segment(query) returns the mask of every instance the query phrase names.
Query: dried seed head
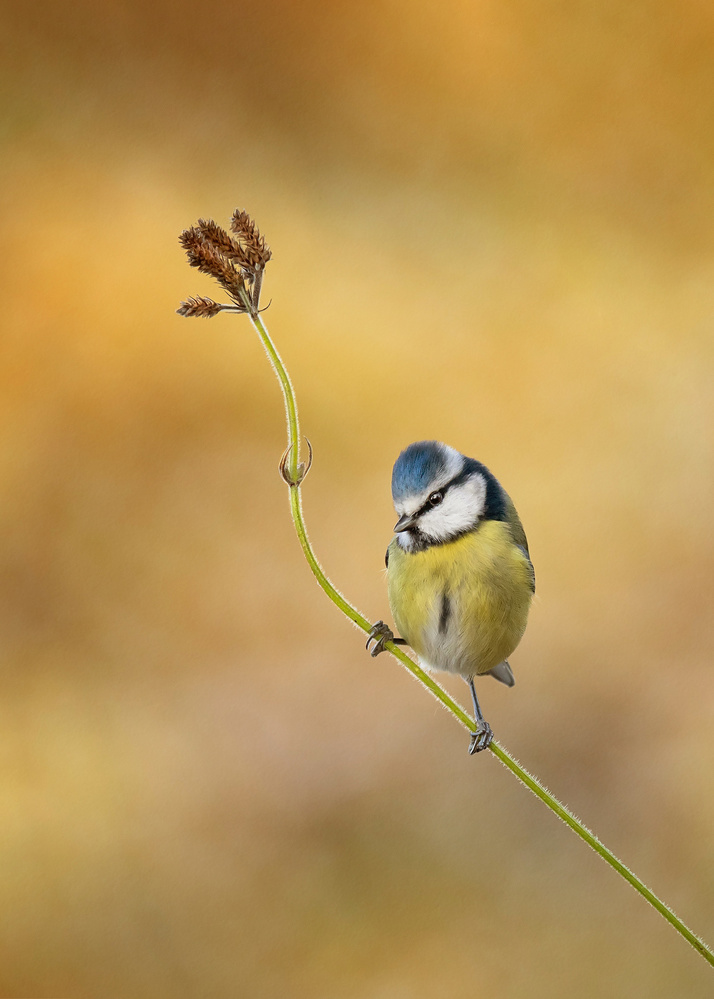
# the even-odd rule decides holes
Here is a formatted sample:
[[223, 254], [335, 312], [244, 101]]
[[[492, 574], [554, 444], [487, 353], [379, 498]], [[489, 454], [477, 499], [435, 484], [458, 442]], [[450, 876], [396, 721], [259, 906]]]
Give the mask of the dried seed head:
[[242, 275], [231, 261], [210, 241], [205, 236], [198, 227], [191, 227], [182, 232], [179, 238], [181, 244], [186, 251], [189, 264], [202, 272], [214, 277], [229, 293], [235, 300], [240, 301], [240, 293], [244, 286]]
[[252, 239], [259, 234], [256, 224], [246, 212], [240, 209], [236, 208], [233, 213], [231, 219], [231, 228], [233, 232], [246, 239]]
[[179, 315], [187, 317], [212, 318], [226, 307], [206, 297], [198, 296], [191, 297], [181, 303], [180, 307], [176, 310]]
[[231, 222], [232, 236], [212, 219], [199, 219], [197, 223], [182, 232], [179, 239], [186, 252], [189, 264], [218, 281], [229, 294], [234, 306], [219, 306], [214, 302], [215, 310], [211, 312], [210, 299], [193, 298], [183, 303], [179, 312], [183, 315], [210, 317], [225, 308], [256, 315], [259, 310], [259, 303], [264, 268], [271, 257], [271, 251], [253, 221], [246, 212], [235, 210]]
[[263, 269], [272, 256], [272, 253], [264, 238], [260, 233], [255, 223], [245, 211], [235, 209], [231, 221], [231, 229], [238, 236], [241, 243], [244, 248], [251, 267], [256, 270]]
[[250, 267], [250, 263], [245, 251], [238, 241], [230, 235], [212, 219], [199, 219], [195, 228], [200, 232], [205, 241], [230, 260], [234, 261], [242, 268]]

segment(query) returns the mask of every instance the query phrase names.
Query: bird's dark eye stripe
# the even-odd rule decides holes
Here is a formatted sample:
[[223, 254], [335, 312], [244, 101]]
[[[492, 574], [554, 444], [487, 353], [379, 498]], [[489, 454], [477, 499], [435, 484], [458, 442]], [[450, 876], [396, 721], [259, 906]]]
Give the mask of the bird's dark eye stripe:
[[[475, 473], [482, 475], [486, 483], [486, 504], [482, 519], [507, 521], [507, 513], [501, 487], [493, 475], [480, 463], [473, 459], [466, 459], [464, 468], [438, 490], [442, 495], [442, 500], [450, 488], [463, 482]], [[433, 508], [429, 497], [416, 514], [417, 518]]]
[[464, 482], [473, 472], [475, 468], [468, 464], [449, 481], [439, 488], [430, 494], [426, 501], [415, 516], [420, 516], [432, 508], [431, 497], [437, 493], [441, 494], [442, 500], [445, 496], [447, 491], [453, 486]]
[[436, 502], [442, 502], [447, 490], [458, 478], [457, 478], [448, 483], [444, 486], [430, 494], [426, 501], [419, 510], [416, 516], [420, 516], [433, 508], [435, 504], [432, 500], [432, 496], [440, 496], [440, 500]]

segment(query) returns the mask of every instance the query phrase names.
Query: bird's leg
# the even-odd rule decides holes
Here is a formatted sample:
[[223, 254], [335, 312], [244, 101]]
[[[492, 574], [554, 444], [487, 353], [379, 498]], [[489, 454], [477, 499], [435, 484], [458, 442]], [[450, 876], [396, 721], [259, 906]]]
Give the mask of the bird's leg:
[[[365, 648], [369, 650], [372, 657], [375, 657], [385, 650], [385, 642], [390, 641], [396, 644], [403, 645], [407, 644], [405, 640], [401, 638], [395, 638], [390, 628], [381, 620], [374, 625], [369, 633]], [[370, 651], [370, 644], [374, 641], [374, 645]]]
[[471, 742], [468, 750], [471, 755], [486, 749], [490, 744], [493, 738], [493, 734], [489, 724], [485, 721], [478, 702], [475, 689], [473, 677], [467, 680], [471, 692], [474, 710], [476, 728], [471, 737]]

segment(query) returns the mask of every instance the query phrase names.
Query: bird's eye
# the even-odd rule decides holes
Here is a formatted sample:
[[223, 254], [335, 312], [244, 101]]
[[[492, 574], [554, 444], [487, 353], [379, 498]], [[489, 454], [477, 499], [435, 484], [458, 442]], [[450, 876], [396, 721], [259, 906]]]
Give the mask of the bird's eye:
[[443, 493], [440, 491], [436, 491], [429, 496], [429, 503], [431, 506], [435, 506], [441, 503], [443, 499]]

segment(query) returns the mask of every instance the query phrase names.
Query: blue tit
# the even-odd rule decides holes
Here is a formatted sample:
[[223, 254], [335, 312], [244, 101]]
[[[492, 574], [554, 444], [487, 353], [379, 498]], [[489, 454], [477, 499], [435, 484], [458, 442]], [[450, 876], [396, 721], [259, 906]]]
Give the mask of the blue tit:
[[508, 660], [523, 636], [536, 582], [525, 533], [513, 503], [502, 486], [483, 464], [438, 441], [423, 441], [411, 444], [399, 455], [392, 472], [392, 495], [398, 518], [386, 556], [389, 602], [395, 624], [402, 638], [395, 638], [383, 622], [376, 623], [370, 635], [373, 656], [382, 651], [387, 640], [411, 646], [424, 668], [460, 674], [467, 681], [472, 695], [476, 726], [468, 752], [475, 753], [489, 747], [493, 734], [481, 711], [474, 686], [474, 676], [490, 675], [510, 687], [515, 681]]

